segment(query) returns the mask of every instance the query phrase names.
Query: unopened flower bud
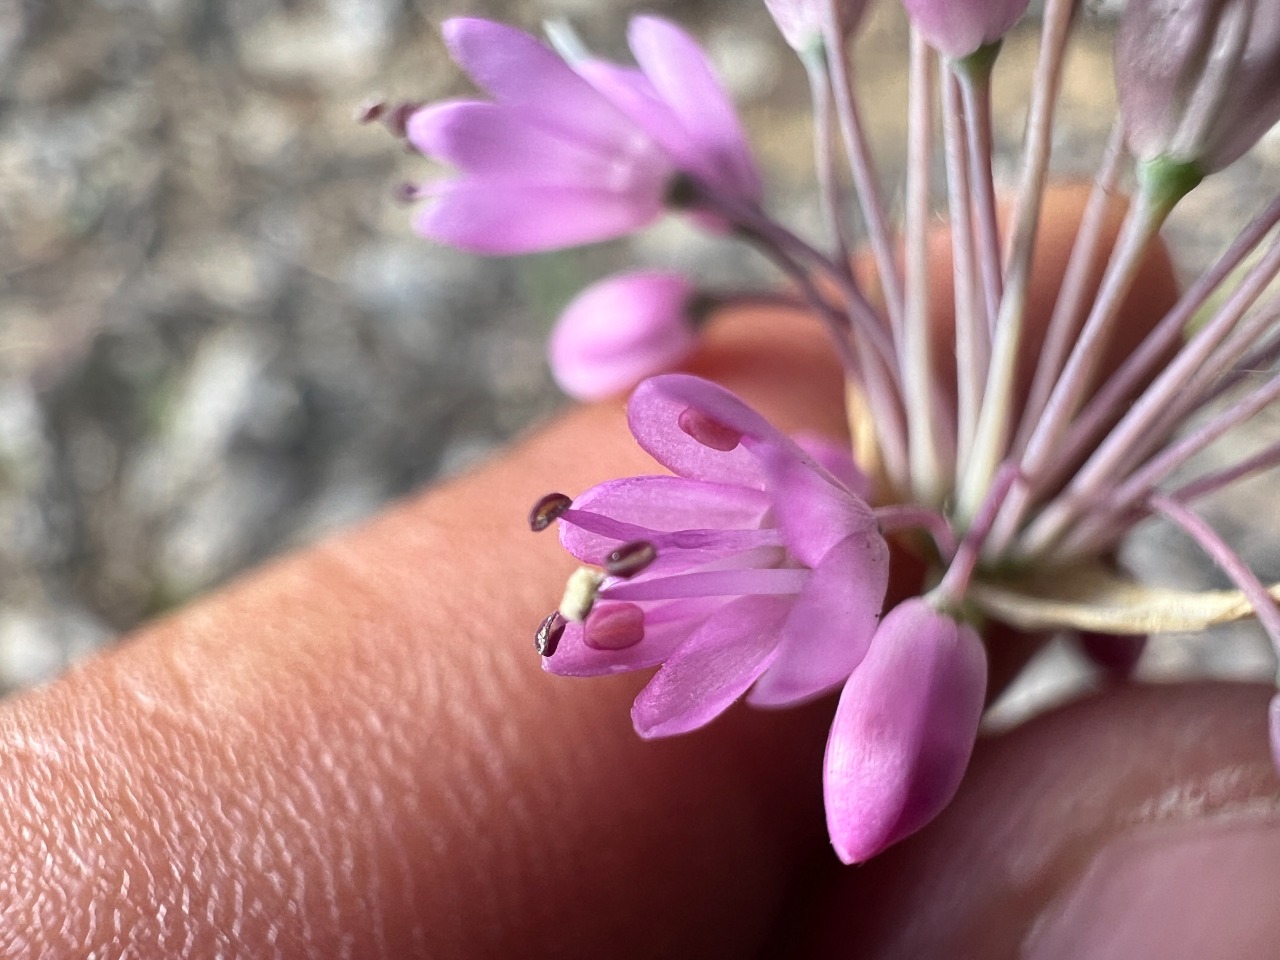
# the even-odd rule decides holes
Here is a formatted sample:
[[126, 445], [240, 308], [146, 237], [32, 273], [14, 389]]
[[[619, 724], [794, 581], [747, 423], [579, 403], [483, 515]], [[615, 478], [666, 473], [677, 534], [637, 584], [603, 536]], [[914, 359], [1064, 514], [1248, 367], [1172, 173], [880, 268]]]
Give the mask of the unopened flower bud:
[[814, 49], [822, 49], [827, 28], [834, 28], [842, 37], [846, 37], [858, 28], [868, 4], [866, 0], [765, 0], [765, 4], [787, 44], [801, 54]]
[[564, 391], [577, 399], [596, 400], [623, 393], [646, 377], [673, 369], [692, 352], [696, 341], [691, 307], [695, 298], [692, 285], [684, 278], [672, 272], [653, 271], [612, 276], [584, 290], [565, 310], [554, 329], [549, 346], [549, 359], [553, 376]]
[[1195, 166], [1203, 175], [1222, 169], [1247, 151], [1280, 117], [1280, 5], [1268, 0], [1130, 0], [1117, 34], [1115, 63], [1118, 96], [1129, 150], [1140, 162], [1162, 161]]
[[903, 0], [903, 4], [912, 23], [930, 45], [946, 56], [955, 59], [964, 58], [1001, 39], [1023, 15], [1030, 0]]
[[890, 611], [877, 629], [866, 655], [846, 683], [835, 714], [826, 753], [824, 780], [829, 832], [837, 853], [846, 863], [861, 862], [926, 825], [949, 803], [958, 787], [973, 748], [984, 701], [988, 668], [984, 648], [976, 630], [935, 609], [925, 598], [911, 598]]

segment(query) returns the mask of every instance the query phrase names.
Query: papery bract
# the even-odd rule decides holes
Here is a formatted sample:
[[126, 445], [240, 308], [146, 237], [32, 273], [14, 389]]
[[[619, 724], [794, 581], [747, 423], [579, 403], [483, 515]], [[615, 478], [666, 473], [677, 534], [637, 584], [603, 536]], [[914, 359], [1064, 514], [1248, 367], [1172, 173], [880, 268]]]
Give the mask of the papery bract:
[[407, 124], [407, 138], [421, 152], [458, 168], [460, 177], [431, 184], [419, 191], [429, 202], [414, 224], [421, 234], [463, 249], [486, 254], [508, 254], [565, 247], [617, 237], [642, 228], [661, 215], [675, 170], [670, 157], [652, 138], [548, 48], [520, 30], [483, 20], [457, 19], [444, 24], [445, 39], [454, 58], [494, 102], [458, 101], [433, 104], [413, 114]]
[[974, 53], [982, 47], [1000, 40], [1025, 12], [1030, 0], [902, 0], [913, 25], [935, 49], [952, 58], [961, 58]]
[[634, 477], [601, 484], [584, 493], [560, 517], [562, 542], [578, 560], [599, 565], [625, 542], [652, 543], [656, 559], [637, 576], [606, 578], [585, 621], [567, 625], [556, 654], [543, 662], [554, 673], [589, 676], [663, 665], [635, 701], [632, 718], [641, 736], [664, 736], [691, 730], [711, 720], [755, 685], [752, 701], [774, 705], [801, 703], [837, 687], [861, 661], [875, 628], [888, 582], [888, 549], [869, 506], [764, 419], [723, 388], [691, 376], [675, 374], [645, 380], [629, 403], [629, 422], [640, 445], [677, 476]]
[[609, 277], [582, 291], [567, 307], [554, 328], [549, 345], [550, 368], [557, 382], [566, 393], [578, 399], [594, 400], [616, 395], [632, 387], [647, 376], [671, 370], [692, 352], [696, 341], [690, 308], [695, 292], [692, 284], [680, 274], [668, 271], [646, 271]]
[[1163, 156], [1179, 162], [1195, 162], [1205, 174], [1224, 168], [1248, 150], [1280, 117], [1280, 6], [1270, 0], [1129, 0], [1117, 35], [1115, 60], [1117, 89], [1129, 150], [1141, 161]]
[[845, 863], [862, 862], [924, 826], [940, 812], [954, 796], [971, 755], [983, 707], [987, 677], [986, 654], [976, 630], [935, 609], [925, 598], [912, 598], [890, 611], [877, 631], [868, 652], [843, 689], [832, 727], [826, 753], [824, 784], [828, 826], [833, 845]]

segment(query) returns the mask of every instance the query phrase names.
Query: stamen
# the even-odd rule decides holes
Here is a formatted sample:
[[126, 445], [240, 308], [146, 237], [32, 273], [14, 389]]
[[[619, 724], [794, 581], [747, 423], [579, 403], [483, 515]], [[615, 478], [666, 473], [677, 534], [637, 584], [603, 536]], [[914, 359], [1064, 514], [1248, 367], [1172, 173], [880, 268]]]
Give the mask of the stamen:
[[551, 657], [555, 653], [567, 625], [565, 620], [558, 611], [554, 611], [542, 621], [535, 634], [535, 649], [540, 656]]
[[374, 122], [381, 118], [389, 108], [387, 100], [376, 99], [365, 102], [356, 111], [356, 123], [365, 124]]
[[384, 111], [382, 118], [388, 130], [397, 137], [403, 139], [407, 133], [407, 124], [411, 116], [424, 106], [423, 102], [415, 101], [403, 101]]
[[406, 182], [398, 185], [392, 189], [392, 197], [397, 203], [406, 204], [412, 203], [420, 199], [424, 196], [422, 187], [418, 184], [410, 182]]
[[742, 433], [712, 418], [700, 410], [689, 406], [679, 414], [677, 422], [680, 429], [700, 444], [712, 449], [728, 453], [738, 446], [742, 438]]
[[645, 569], [656, 559], [657, 551], [653, 543], [645, 540], [638, 540], [623, 545], [610, 553], [605, 559], [604, 568], [611, 575], [622, 578], [632, 577]]
[[583, 636], [586, 646], [599, 650], [619, 650], [634, 646], [644, 638], [644, 615], [640, 607], [630, 603], [607, 603], [596, 610], [586, 622]]
[[529, 516], [529, 524], [532, 532], [540, 532], [548, 528], [552, 522], [559, 518], [572, 504], [572, 499], [562, 493], [554, 492], [541, 497], [534, 505]]
[[604, 578], [603, 572], [596, 567], [580, 567], [571, 574], [566, 584], [565, 591], [558, 611], [567, 621], [578, 622], [585, 620], [591, 611]]

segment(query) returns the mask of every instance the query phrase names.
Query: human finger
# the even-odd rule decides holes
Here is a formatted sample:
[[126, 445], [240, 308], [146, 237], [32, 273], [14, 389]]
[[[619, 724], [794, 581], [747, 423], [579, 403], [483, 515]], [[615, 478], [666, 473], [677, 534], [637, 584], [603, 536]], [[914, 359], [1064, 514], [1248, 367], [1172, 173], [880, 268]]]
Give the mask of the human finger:
[[1042, 717], [1002, 737], [980, 742], [965, 782], [951, 807], [929, 828], [861, 870], [834, 872], [800, 925], [806, 932], [793, 956], [800, 958], [956, 957], [977, 960], [1084, 960], [1271, 956], [1280, 933], [1275, 889], [1280, 882], [1280, 785], [1267, 747], [1266, 708], [1272, 690], [1242, 683], [1120, 687]]

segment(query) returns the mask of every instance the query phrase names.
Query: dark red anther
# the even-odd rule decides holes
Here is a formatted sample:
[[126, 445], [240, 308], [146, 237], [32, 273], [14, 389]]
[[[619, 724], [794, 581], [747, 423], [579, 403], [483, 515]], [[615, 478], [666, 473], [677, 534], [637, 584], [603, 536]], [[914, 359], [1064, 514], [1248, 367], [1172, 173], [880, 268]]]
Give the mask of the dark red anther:
[[555, 653], [566, 626], [566, 621], [557, 610], [545, 618], [540, 625], [535, 635], [535, 648], [539, 655], [545, 657], [550, 657]]
[[641, 572], [653, 562], [658, 553], [652, 542], [641, 540], [627, 543], [613, 551], [604, 559], [604, 569], [611, 575], [622, 578], [628, 578]]
[[417, 201], [422, 195], [422, 188], [417, 184], [409, 182], [398, 184], [392, 191], [392, 196], [397, 203], [407, 204]]
[[361, 105], [357, 110], [356, 119], [358, 123], [365, 124], [375, 122], [385, 115], [390, 105], [384, 100], [374, 100]]
[[715, 450], [725, 452], [731, 451], [738, 446], [742, 438], [742, 433], [712, 418], [696, 408], [688, 407], [679, 414], [677, 422], [680, 429], [700, 444]]
[[561, 493], [553, 492], [544, 496], [535, 503], [529, 515], [529, 524], [532, 531], [540, 532], [546, 529], [568, 509], [572, 503], [571, 498]]
[[385, 111], [384, 121], [388, 130], [397, 137], [404, 138], [407, 133], [407, 124], [412, 115], [422, 108], [423, 104], [417, 101], [403, 101]]

